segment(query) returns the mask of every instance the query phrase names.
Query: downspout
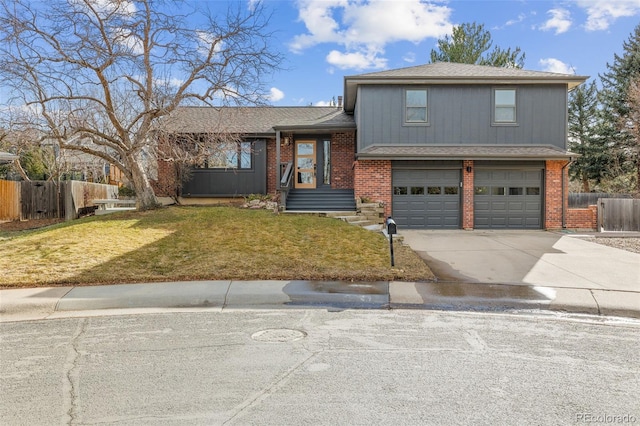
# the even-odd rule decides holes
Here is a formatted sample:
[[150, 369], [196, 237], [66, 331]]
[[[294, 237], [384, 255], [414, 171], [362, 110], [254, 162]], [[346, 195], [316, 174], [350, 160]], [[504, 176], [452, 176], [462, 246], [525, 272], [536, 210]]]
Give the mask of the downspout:
[[562, 229], [566, 229], [566, 209], [568, 209], [568, 199], [567, 201], [567, 205], [565, 209], [565, 169], [574, 161], [573, 157], [569, 157], [569, 161], [562, 167], [561, 172], [562, 194]]

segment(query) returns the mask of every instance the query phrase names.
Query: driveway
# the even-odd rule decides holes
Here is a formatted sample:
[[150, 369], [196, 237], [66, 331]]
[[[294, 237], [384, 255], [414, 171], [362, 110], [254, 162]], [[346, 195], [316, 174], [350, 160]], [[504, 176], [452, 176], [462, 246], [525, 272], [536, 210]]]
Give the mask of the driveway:
[[480, 231], [400, 230], [405, 242], [426, 261], [440, 282], [489, 283], [494, 284], [513, 284], [533, 286], [629, 291], [640, 291], [640, 255], [583, 240], [575, 235], [543, 231], [510, 231], [502, 230]]

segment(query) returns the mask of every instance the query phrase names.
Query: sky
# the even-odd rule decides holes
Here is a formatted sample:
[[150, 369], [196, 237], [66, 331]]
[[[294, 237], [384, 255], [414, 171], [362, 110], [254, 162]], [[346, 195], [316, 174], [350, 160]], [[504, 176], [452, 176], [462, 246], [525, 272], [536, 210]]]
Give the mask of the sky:
[[598, 80], [598, 75], [607, 71], [607, 63], [612, 63], [616, 54], [623, 54], [623, 45], [640, 22], [640, 0], [581, 0], [563, 1], [531, 0], [471, 1], [371, 0], [263, 0], [263, 4], [271, 14], [270, 29], [276, 31], [276, 48], [285, 55], [284, 71], [277, 73], [268, 83], [271, 88], [271, 104], [284, 106], [309, 105], [325, 105], [342, 94], [344, 76], [426, 64], [439, 38], [451, 33], [453, 25], [476, 22], [490, 31], [494, 45], [504, 49], [519, 47], [526, 53], [524, 69], [584, 75]]

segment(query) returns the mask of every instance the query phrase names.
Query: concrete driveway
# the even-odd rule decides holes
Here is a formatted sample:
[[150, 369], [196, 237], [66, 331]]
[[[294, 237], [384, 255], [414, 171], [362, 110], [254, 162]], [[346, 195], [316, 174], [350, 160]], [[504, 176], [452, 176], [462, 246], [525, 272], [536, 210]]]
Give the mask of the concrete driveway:
[[543, 231], [512, 231], [502, 230], [480, 231], [400, 230], [405, 242], [426, 261], [441, 282], [508, 284], [549, 287], [581, 288], [599, 290], [640, 291], [640, 255], [626, 251], [586, 241], [574, 235]]

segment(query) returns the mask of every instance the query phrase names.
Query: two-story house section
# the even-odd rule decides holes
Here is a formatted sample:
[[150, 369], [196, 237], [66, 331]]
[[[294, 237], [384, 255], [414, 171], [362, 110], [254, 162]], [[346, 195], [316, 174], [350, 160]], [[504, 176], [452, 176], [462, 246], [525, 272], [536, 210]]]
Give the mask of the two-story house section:
[[518, 228], [545, 229], [562, 227], [566, 204], [567, 167], [573, 155], [567, 148], [567, 118], [568, 92], [587, 79], [581, 76], [453, 63], [435, 63], [426, 65], [344, 77], [344, 107], [346, 113], [353, 114], [356, 125], [356, 161], [354, 167], [355, 196], [385, 201], [386, 213], [393, 216], [400, 227], [446, 229]]

